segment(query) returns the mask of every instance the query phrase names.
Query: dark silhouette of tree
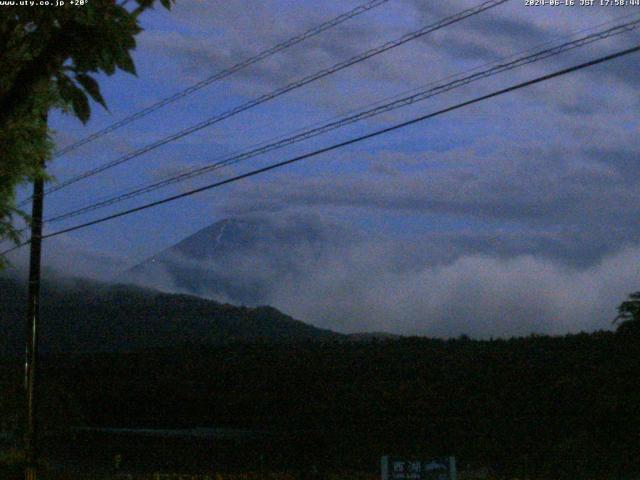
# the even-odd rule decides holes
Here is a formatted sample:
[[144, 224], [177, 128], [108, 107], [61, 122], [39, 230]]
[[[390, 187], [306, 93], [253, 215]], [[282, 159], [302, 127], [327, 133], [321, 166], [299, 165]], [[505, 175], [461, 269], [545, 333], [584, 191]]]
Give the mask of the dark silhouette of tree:
[[621, 303], [618, 309], [618, 314], [613, 323], [618, 323], [617, 332], [624, 334], [640, 334], [640, 292], [636, 292], [629, 294], [629, 299]]

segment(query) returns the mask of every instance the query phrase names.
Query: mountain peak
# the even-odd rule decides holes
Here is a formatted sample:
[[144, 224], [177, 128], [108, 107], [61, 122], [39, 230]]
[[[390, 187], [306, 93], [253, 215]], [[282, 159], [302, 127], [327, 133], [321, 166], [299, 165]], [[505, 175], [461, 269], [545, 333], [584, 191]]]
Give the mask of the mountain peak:
[[224, 218], [202, 229], [127, 271], [119, 280], [169, 291], [184, 292], [238, 304], [255, 305], [269, 303], [269, 292], [281, 277], [289, 274], [299, 268], [296, 259], [307, 258], [311, 261], [335, 241], [339, 227], [328, 227], [317, 219], [298, 216], [246, 216]]

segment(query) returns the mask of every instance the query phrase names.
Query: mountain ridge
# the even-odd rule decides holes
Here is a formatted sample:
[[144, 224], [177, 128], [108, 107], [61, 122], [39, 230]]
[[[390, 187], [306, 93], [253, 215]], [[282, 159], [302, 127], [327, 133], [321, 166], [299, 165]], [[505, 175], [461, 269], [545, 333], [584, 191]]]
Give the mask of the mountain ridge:
[[[67, 352], [129, 351], [147, 348], [160, 348], [183, 344], [216, 345], [237, 342], [274, 342], [279, 343], [307, 341], [341, 340], [347, 336], [329, 330], [318, 328], [295, 319], [270, 306], [245, 307], [225, 304], [183, 293], [173, 294], [131, 285], [109, 284], [83, 279], [56, 278], [43, 283], [41, 298], [41, 329], [42, 351], [46, 353]], [[11, 354], [22, 349], [24, 342], [24, 310], [26, 303], [26, 284], [14, 277], [0, 276], [0, 298], [9, 299], [0, 303], [0, 312], [5, 328], [0, 340], [0, 353]]]

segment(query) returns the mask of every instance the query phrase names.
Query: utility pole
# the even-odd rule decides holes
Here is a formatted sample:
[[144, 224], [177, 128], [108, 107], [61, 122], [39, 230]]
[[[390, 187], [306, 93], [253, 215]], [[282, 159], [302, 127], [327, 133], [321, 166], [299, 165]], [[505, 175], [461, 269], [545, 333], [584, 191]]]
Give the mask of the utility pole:
[[[33, 192], [31, 224], [30, 259], [28, 298], [26, 326], [26, 335], [25, 382], [27, 410], [26, 415], [26, 430], [25, 434], [26, 452], [25, 480], [36, 480], [38, 456], [37, 443], [37, 416], [36, 367], [38, 348], [40, 280], [44, 187], [43, 176], [38, 176], [33, 183]], [[41, 164], [43, 171], [45, 167], [44, 158]], [[47, 118], [45, 114], [45, 126]]]

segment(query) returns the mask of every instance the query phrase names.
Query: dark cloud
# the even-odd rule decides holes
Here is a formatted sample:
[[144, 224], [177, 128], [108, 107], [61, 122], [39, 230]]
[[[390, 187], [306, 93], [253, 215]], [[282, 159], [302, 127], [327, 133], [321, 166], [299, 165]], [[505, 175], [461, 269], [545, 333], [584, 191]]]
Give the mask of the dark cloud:
[[[422, 38], [395, 51], [367, 61], [360, 73], [369, 74], [375, 71], [387, 78], [394, 78], [399, 81], [417, 80], [426, 74], [445, 72], [444, 65], [463, 65], [462, 59], [471, 59], [479, 63], [496, 60], [505, 55], [528, 49], [573, 31], [578, 31], [615, 19], [622, 12], [609, 8], [524, 8], [521, 2], [511, 2]], [[204, 74], [233, 64], [239, 59], [251, 56], [260, 50], [299, 33], [337, 13], [349, 9], [345, 5], [319, 9], [296, 9], [276, 1], [265, 2], [250, 9], [242, 2], [192, 2], [177, 6], [174, 15], [190, 28], [184, 33], [150, 31], [143, 38], [145, 47], [173, 58], [193, 73]], [[431, 3], [418, 0], [404, 2], [406, 9], [394, 8], [395, 22], [371, 21], [380, 19], [373, 12], [342, 25], [240, 73], [243, 78], [256, 78], [253, 86], [260, 89], [281, 84], [300, 73], [335, 63], [418, 27], [430, 24], [479, 3], [474, 1]], [[628, 62], [626, 69], [618, 69], [616, 74], [637, 83], [637, 75], [633, 74], [632, 62]], [[418, 64], [403, 61], [412, 56], [431, 59], [429, 63], [417, 69]], [[627, 34], [618, 44], [633, 43]], [[380, 9], [391, 9], [394, 5], [386, 5]]]
[[[261, 183], [259, 190], [247, 185], [227, 199], [228, 212], [238, 213], [268, 208], [272, 210], [285, 209], [291, 206], [324, 207], [330, 206], [367, 208], [380, 211], [397, 210], [423, 214], [451, 215], [483, 222], [506, 221], [541, 227], [575, 226], [586, 232], [593, 230], [627, 230], [630, 240], [638, 237], [635, 219], [640, 215], [639, 207], [632, 201], [640, 194], [640, 181], [625, 176], [625, 170], [630, 173], [630, 164], [621, 170], [615, 156], [609, 155], [598, 163], [573, 157], [573, 151], [537, 147], [499, 153], [493, 151], [488, 155], [476, 151], [460, 152], [442, 157], [435, 153], [423, 155], [423, 168], [381, 171], [377, 161], [373, 172], [346, 174], [331, 178], [310, 178], [285, 174]], [[388, 169], [398, 167], [392, 157], [387, 159]]]

